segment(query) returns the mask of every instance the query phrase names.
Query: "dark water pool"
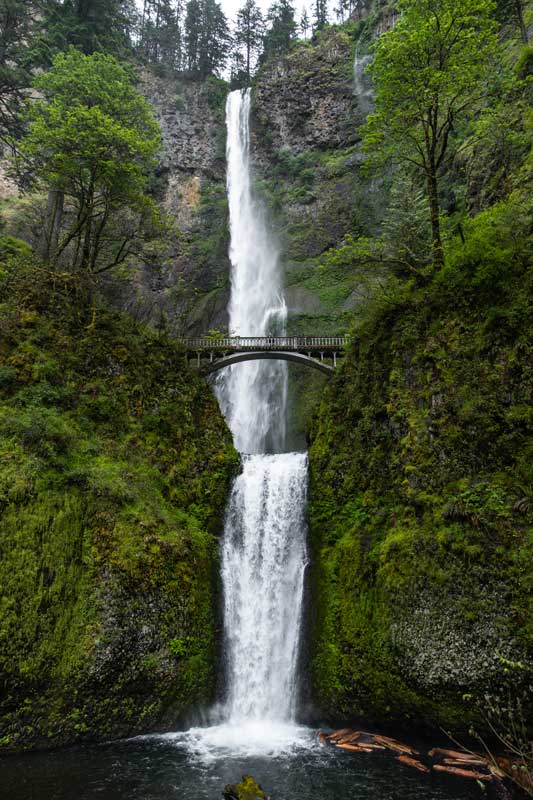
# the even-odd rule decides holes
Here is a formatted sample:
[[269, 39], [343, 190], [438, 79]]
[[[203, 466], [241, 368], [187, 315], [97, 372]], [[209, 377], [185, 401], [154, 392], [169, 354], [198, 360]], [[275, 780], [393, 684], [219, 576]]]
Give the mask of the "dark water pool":
[[268, 754], [225, 751], [195, 746], [182, 734], [159, 737], [148, 737], [63, 752], [7, 757], [0, 762], [0, 799], [5, 800], [209, 800], [220, 799], [222, 789], [226, 783], [238, 781], [243, 774], [252, 774], [275, 800], [474, 800], [483, 797], [479, 787], [453, 778], [422, 775], [382, 754], [355, 754], [318, 746], [311, 735], [304, 747], [301, 742], [283, 752]]

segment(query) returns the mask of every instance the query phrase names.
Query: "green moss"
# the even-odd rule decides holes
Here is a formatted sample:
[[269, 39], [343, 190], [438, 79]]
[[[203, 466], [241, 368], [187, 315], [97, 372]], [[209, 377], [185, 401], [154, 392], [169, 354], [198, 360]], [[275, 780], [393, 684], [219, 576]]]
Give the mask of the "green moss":
[[429, 286], [399, 294], [397, 302], [366, 308], [356, 323], [352, 352], [328, 389], [312, 428], [310, 456], [311, 481], [310, 525], [314, 557], [313, 596], [318, 606], [314, 629], [311, 664], [316, 702], [332, 716], [362, 714], [381, 719], [416, 717], [441, 726], [465, 727], [479, 712], [475, 702], [465, 702], [463, 694], [481, 701], [485, 693], [501, 691], [506, 681], [505, 659], [531, 664], [531, 608], [533, 517], [531, 498], [533, 431], [530, 413], [533, 391], [530, 339], [533, 326], [530, 303], [531, 275], [526, 229], [516, 209], [513, 217], [514, 248], [506, 250], [508, 209], [494, 210], [472, 222], [466, 244], [455, 243], [446, 268]]
[[213, 575], [217, 561], [216, 539], [229, 481], [239, 462], [214, 398], [203, 381], [185, 368], [181, 352], [170, 342], [98, 306], [74, 300], [75, 286], [68, 277], [49, 283], [38, 266], [20, 260], [5, 269], [0, 287], [0, 367], [3, 377], [0, 401], [0, 505], [2, 516], [0, 539], [0, 671], [5, 689], [0, 708], [5, 747], [23, 747], [135, 732], [176, 720], [187, 711], [209, 701], [215, 686], [216, 619]]

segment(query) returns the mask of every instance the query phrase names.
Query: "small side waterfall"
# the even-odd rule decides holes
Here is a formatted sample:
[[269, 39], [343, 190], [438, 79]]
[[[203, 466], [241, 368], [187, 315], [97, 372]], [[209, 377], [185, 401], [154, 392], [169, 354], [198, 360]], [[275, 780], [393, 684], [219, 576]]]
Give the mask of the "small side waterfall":
[[354, 83], [354, 93], [357, 97], [362, 116], [366, 119], [367, 115], [372, 111], [373, 105], [373, 91], [371, 82], [366, 73], [366, 69], [372, 59], [372, 55], [359, 56], [357, 45], [356, 47], [353, 67]]

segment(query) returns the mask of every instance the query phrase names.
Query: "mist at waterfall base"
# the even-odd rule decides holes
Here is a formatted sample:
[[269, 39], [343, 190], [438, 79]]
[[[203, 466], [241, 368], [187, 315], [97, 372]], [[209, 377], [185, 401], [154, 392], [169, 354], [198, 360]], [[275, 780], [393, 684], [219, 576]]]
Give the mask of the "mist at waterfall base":
[[[0, 796], [15, 800], [208, 800], [220, 798], [224, 784], [238, 781], [243, 774], [252, 774], [276, 800], [474, 800], [479, 789], [450, 779], [423, 775], [379, 753], [357, 755], [319, 744], [314, 730], [297, 724], [298, 662], [304, 580], [307, 561], [305, 518], [307, 483], [307, 454], [286, 451], [287, 364], [261, 361], [242, 364], [224, 370], [214, 389], [242, 456], [242, 472], [235, 480], [226, 511], [221, 550], [223, 595], [225, 692], [205, 725], [177, 732], [137, 737], [131, 740], [73, 749], [67, 752], [13, 756], [5, 760], [0, 771]], [[277, 247], [252, 189], [249, 146], [250, 93], [232, 92], [227, 101], [228, 200], [230, 209], [232, 285], [229, 313], [231, 333], [246, 335], [284, 333], [286, 320]]]

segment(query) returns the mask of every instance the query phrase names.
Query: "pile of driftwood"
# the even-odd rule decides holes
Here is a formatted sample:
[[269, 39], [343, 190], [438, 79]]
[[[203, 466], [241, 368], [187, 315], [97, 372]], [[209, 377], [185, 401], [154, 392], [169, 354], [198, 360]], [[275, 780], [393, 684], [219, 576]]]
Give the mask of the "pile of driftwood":
[[436, 772], [452, 774], [464, 778], [486, 782], [495, 781], [500, 781], [505, 775], [498, 767], [483, 756], [478, 754], [435, 747], [424, 754], [412, 747], [397, 740], [383, 735], [354, 730], [346, 728], [330, 734], [319, 732], [319, 741], [324, 744], [328, 744], [344, 750], [366, 753], [383, 751], [393, 755], [398, 761], [424, 773]]

